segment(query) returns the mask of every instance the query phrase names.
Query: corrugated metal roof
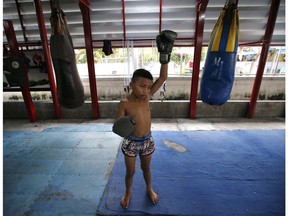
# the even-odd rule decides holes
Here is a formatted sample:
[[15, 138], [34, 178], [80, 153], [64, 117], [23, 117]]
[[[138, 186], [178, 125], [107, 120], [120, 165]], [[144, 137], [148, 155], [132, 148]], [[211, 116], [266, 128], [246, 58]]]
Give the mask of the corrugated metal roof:
[[[162, 12], [160, 15], [160, 1], [154, 0], [124, 0], [125, 29], [123, 25], [123, 15], [122, 11], [123, 7], [121, 0], [93, 0], [91, 3], [91, 9], [90, 13], [93, 44], [94, 47], [101, 47], [103, 39], [113, 40], [112, 46], [122, 46], [124, 38], [135, 40], [134, 46], [151, 46], [151, 40], [154, 40], [160, 29], [170, 29], [178, 32], [178, 39], [174, 44], [192, 46], [195, 34], [195, 21], [196, 17], [195, 6], [195, 0], [162, 0]], [[238, 7], [240, 22], [240, 44], [247, 43], [251, 43], [262, 40], [264, 35], [271, 3], [271, 0], [239, 0]], [[70, 31], [75, 47], [85, 47], [82, 15], [77, 0], [60, 0], [60, 6], [66, 15]], [[18, 0], [25, 30], [25, 32], [28, 42], [40, 41], [39, 29], [33, 0]], [[211, 0], [208, 4], [205, 16], [203, 43], [208, 44], [210, 35], [226, 0]], [[3, 20], [12, 20], [17, 37], [19, 43], [25, 42], [15, 0], [3, 0]], [[285, 45], [285, 0], [281, 0], [275, 27], [272, 39], [272, 44]], [[50, 37], [51, 28], [49, 19], [51, 11], [49, 0], [42, 0], [42, 4], [48, 38]], [[3, 43], [8, 42], [3, 31]], [[158, 18], [161, 17], [161, 22]], [[141, 41], [140, 39], [146, 39]]]

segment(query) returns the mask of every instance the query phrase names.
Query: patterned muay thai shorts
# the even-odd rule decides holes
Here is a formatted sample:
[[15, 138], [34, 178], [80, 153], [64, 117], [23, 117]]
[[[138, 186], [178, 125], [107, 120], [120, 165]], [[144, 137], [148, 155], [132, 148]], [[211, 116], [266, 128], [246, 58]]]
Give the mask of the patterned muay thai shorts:
[[137, 155], [144, 156], [152, 154], [155, 150], [154, 144], [154, 140], [151, 134], [151, 133], [145, 137], [141, 138], [130, 136], [125, 137], [123, 140], [121, 148], [123, 154], [129, 157], [136, 157]]

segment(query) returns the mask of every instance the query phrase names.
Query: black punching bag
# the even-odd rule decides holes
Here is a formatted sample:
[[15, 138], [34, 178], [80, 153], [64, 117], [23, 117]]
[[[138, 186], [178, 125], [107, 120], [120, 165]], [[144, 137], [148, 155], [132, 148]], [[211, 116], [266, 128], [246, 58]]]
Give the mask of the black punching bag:
[[69, 32], [65, 15], [61, 9], [57, 8], [53, 8], [52, 11], [50, 21], [51, 19], [52, 34], [50, 39], [50, 43], [51, 55], [56, 76], [57, 90], [57, 94], [60, 105], [66, 108], [73, 109], [82, 106], [84, 102], [84, 90], [77, 68], [75, 56], [72, 39]]

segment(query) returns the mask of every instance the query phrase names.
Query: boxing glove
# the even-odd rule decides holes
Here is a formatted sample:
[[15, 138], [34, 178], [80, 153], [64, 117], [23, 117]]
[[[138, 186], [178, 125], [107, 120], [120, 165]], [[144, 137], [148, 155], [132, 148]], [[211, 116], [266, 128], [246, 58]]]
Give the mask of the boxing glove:
[[113, 132], [122, 137], [125, 137], [129, 135], [133, 132], [136, 123], [134, 121], [131, 116], [127, 115], [127, 116], [122, 117], [116, 120], [113, 125], [112, 130]]
[[157, 35], [156, 40], [158, 51], [160, 54], [160, 58], [159, 60], [161, 64], [165, 64], [169, 63], [172, 50], [174, 42], [177, 36], [177, 33], [173, 31], [169, 30], [164, 30], [159, 34], [161, 35]]

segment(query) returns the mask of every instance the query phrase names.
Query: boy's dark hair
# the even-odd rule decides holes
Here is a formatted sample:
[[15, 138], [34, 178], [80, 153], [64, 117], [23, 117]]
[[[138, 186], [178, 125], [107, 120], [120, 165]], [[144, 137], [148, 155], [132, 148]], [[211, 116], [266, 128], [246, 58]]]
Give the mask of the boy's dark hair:
[[132, 81], [136, 81], [134, 80], [140, 77], [146, 78], [153, 81], [153, 77], [151, 73], [148, 71], [144, 69], [139, 69], [135, 70], [132, 77]]

